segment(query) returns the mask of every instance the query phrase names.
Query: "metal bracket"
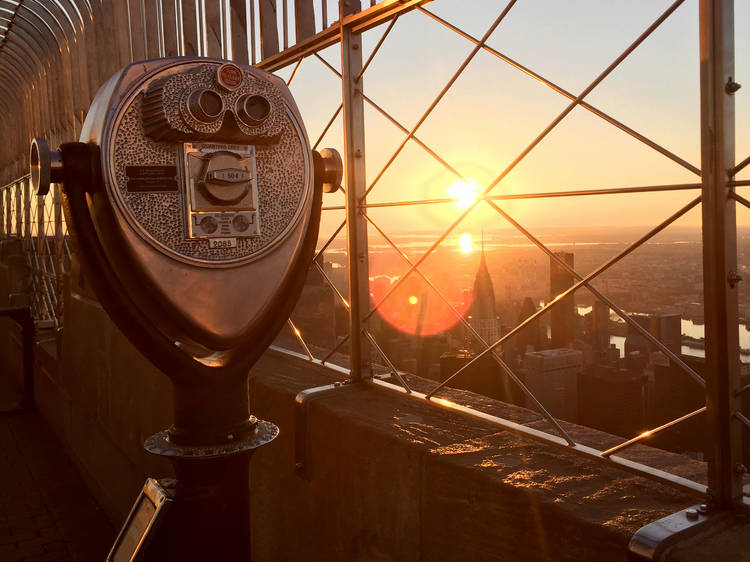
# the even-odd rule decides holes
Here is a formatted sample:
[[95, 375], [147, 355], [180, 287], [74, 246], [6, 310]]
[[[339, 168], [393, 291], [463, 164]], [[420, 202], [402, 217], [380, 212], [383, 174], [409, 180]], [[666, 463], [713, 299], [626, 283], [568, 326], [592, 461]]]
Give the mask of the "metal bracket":
[[355, 384], [351, 381], [341, 381], [332, 384], [306, 389], [298, 393], [295, 398], [294, 421], [295, 427], [294, 431], [295, 447], [295, 471], [297, 475], [309, 481], [311, 477], [310, 447], [311, 447], [308, 430], [308, 411], [311, 403], [327, 397], [333, 394], [338, 394], [347, 389], [361, 388], [361, 385]]
[[628, 558], [629, 562], [655, 561], [663, 560], [669, 549], [695, 535], [717, 521], [722, 514], [721, 512], [709, 512], [708, 505], [702, 504], [690, 507], [653, 522], [639, 529], [630, 540]]

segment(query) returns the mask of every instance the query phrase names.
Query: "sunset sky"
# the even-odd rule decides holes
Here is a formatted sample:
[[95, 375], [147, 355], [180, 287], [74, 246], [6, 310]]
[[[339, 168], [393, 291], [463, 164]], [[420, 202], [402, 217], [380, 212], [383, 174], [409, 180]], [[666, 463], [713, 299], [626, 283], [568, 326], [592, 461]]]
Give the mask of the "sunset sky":
[[[480, 51], [415, 135], [483, 190], [569, 103], [567, 99], [485, 51]], [[577, 95], [672, 3], [667, 1], [519, 0], [488, 40], [488, 45]], [[694, 165], [700, 166], [699, 124], [698, 0], [687, 0], [657, 30], [588, 96], [585, 100]], [[492, 195], [698, 182], [699, 177], [582, 108], [576, 108], [492, 191]], [[399, 20], [365, 75], [364, 92], [410, 130], [473, 48], [473, 44], [416, 10]], [[696, 196], [697, 191], [502, 202], [501, 206], [525, 226], [655, 225]], [[411, 140], [369, 195], [369, 203], [445, 197], [457, 179]], [[339, 80], [313, 56], [303, 62], [291, 86], [303, 115], [311, 141], [315, 142], [341, 100]], [[736, 81], [748, 84], [736, 96], [738, 162], [750, 154], [750, 130], [739, 125], [750, 121], [750, 36], [742, 31], [750, 28], [750, 2], [736, 2]], [[371, 217], [390, 232], [445, 229], [461, 210], [455, 204], [369, 210]], [[426, 8], [479, 39], [507, 4], [493, 0], [472, 0], [469, 4], [455, 0], [436, 0]], [[366, 160], [369, 183], [374, 179], [406, 135], [366, 104]], [[461, 225], [466, 229], [498, 229], [509, 225], [483, 202]], [[342, 149], [340, 116], [320, 145]], [[365, 60], [383, 33], [385, 25], [365, 33]], [[343, 218], [342, 211], [329, 211], [324, 222], [324, 230], [334, 228]], [[322, 54], [331, 65], [340, 69], [338, 48], [332, 47]], [[700, 209], [694, 209], [679, 224], [696, 226], [700, 221]], [[750, 224], [750, 210], [739, 210], [740, 224]], [[340, 195], [326, 197], [326, 206], [343, 202]], [[739, 179], [750, 179], [750, 169], [743, 170]], [[278, 72], [288, 78], [291, 68]]]

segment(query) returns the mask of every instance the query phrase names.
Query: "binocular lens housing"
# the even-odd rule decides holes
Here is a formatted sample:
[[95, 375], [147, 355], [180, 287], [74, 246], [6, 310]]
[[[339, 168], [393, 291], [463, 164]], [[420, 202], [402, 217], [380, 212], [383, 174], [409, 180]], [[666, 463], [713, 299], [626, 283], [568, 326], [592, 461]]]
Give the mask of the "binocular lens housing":
[[271, 111], [271, 104], [265, 97], [255, 94], [245, 94], [237, 100], [235, 112], [241, 121], [247, 125], [253, 126], [258, 125], [264, 121], [269, 115]]
[[188, 109], [193, 117], [198, 120], [205, 123], [211, 123], [221, 116], [224, 111], [224, 104], [220, 95], [213, 91], [202, 88], [199, 88], [190, 93], [187, 105]]

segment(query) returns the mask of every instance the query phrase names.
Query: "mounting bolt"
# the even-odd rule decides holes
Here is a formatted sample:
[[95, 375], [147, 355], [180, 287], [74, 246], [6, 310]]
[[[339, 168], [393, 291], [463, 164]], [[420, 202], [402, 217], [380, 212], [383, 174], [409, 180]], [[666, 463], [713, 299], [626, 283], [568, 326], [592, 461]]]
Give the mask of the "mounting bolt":
[[686, 517], [690, 520], [694, 520], [698, 519], [699, 514], [697, 509], [693, 508], [687, 508], [685, 512]]
[[728, 275], [727, 279], [729, 284], [730, 288], [734, 288], [736, 284], [743, 280], [742, 276], [740, 275], [735, 271], [731, 271]]
[[707, 514], [709, 510], [709, 508], [708, 504], [700, 504], [697, 509], [698, 513], [703, 514]]
[[740, 463], [736, 463], [738, 464], [735, 464], [734, 469], [735, 474], [740, 475], [741, 475], [747, 472], [747, 469], [744, 464]]
[[738, 83], [733, 80], [731, 76], [730, 76], [725, 86], [725, 90], [728, 95], [732, 95], [736, 92], [741, 88], [741, 84]]

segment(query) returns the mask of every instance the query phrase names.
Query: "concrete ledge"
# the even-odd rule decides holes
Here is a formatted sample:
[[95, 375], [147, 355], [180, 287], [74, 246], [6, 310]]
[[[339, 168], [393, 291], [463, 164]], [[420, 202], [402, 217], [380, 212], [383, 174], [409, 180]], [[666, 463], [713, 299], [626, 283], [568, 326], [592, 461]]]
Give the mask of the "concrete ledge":
[[[329, 383], [335, 378], [327, 370], [270, 351], [253, 370], [250, 395], [255, 413], [280, 425], [281, 436], [256, 454], [252, 469], [254, 554], [265, 560], [625, 560], [630, 536], [643, 525], [694, 503], [695, 498], [633, 475], [606, 468], [564, 452], [519, 438], [488, 424], [455, 416], [435, 407], [364, 385], [360, 390], [331, 395], [311, 405], [308, 430], [311, 443], [312, 478], [309, 483], [294, 474], [293, 397], [302, 389]], [[652, 450], [651, 457], [663, 457], [662, 464], [684, 463], [686, 472], [694, 473], [701, 468], [684, 457]], [[508, 416], [537, 417], [531, 412], [498, 403], [494, 407], [508, 410]], [[592, 440], [596, 432], [582, 428]], [[472, 400], [470, 393], [464, 393], [464, 402]]]

